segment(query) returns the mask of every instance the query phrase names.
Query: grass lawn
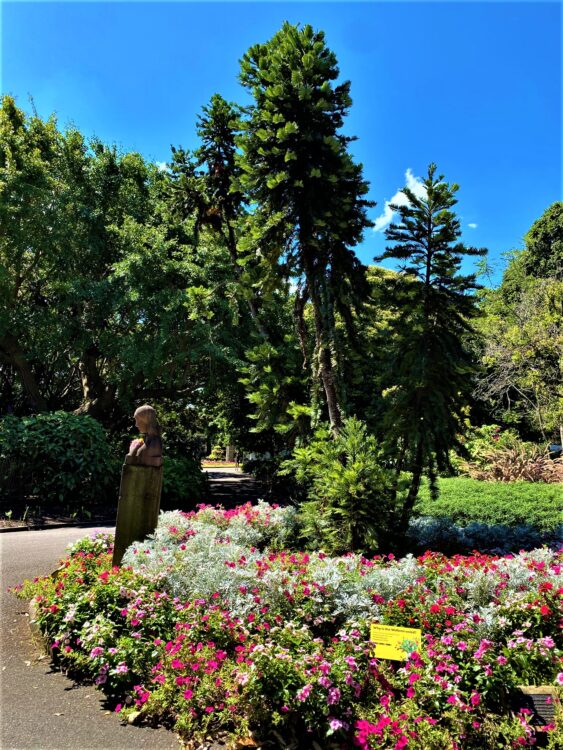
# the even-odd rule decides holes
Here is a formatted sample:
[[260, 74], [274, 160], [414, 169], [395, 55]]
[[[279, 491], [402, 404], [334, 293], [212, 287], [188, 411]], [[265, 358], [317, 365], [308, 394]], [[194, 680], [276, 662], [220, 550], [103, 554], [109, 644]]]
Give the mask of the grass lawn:
[[498, 482], [486, 482], [463, 477], [439, 479], [440, 497], [434, 502], [431, 498], [427, 482], [421, 489], [416, 507], [416, 514], [438, 517], [448, 517], [455, 523], [463, 526], [474, 521], [492, 525], [499, 524], [511, 526], [525, 524], [541, 530], [552, 530], [563, 524], [563, 485], [523, 482], [504, 483]]

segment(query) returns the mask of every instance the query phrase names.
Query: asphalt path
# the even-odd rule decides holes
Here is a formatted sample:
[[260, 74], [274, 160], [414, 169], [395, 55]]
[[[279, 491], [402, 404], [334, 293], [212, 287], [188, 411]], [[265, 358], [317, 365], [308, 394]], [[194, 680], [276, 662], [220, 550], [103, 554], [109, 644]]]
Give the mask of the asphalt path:
[[[91, 686], [77, 686], [63, 674], [52, 670], [50, 662], [32, 642], [26, 602], [7, 592], [7, 588], [20, 583], [25, 579], [48, 574], [55, 569], [68, 544], [97, 530], [90, 528], [60, 528], [51, 530], [11, 532], [0, 534], [1, 591], [0, 638], [0, 750], [136, 750], [141, 747], [156, 750], [179, 750], [179, 741], [173, 733], [164, 729], [122, 725], [117, 715], [105, 710], [102, 693]], [[113, 531], [111, 526], [99, 526], [102, 530]]]

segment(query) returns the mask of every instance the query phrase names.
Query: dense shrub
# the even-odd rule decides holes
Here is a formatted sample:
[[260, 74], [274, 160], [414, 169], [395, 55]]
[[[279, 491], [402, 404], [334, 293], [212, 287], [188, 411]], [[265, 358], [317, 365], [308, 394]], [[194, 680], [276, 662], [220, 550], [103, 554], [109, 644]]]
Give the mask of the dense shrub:
[[301, 517], [304, 529], [303, 533], [309, 548], [320, 548], [332, 553], [361, 550], [375, 552], [389, 538], [396, 510], [393, 504], [393, 474], [384, 468], [380, 449], [375, 438], [369, 434], [365, 424], [355, 418], [346, 419], [340, 433], [334, 436], [326, 426], [318, 429], [309, 444], [295, 449], [293, 457], [282, 464], [282, 473], [293, 473], [297, 481], [304, 485], [308, 497], [301, 507]]
[[193, 405], [180, 401], [172, 402], [165, 399], [152, 403], [158, 415], [165, 454], [178, 457], [188, 457], [198, 461], [204, 456], [206, 451], [205, 444], [206, 440], [204, 435], [194, 432], [194, 418]]
[[162, 498], [161, 496], [161, 508], [169, 510], [177, 508], [182, 509], [191, 509], [207, 499], [208, 489], [208, 482], [207, 475], [201, 469], [199, 461], [189, 458], [170, 457], [165, 455], [164, 460]]
[[504, 482], [523, 481], [553, 483], [563, 482], [563, 460], [551, 458], [546, 449], [533, 443], [524, 442], [511, 430], [502, 430], [496, 425], [487, 425], [473, 430], [468, 439], [466, 445], [470, 459], [469, 461], [458, 461], [458, 469], [472, 478], [485, 481], [500, 481]]
[[25, 500], [34, 498], [41, 503], [71, 502], [83, 506], [88, 503], [99, 502], [109, 493], [116, 498], [119, 479], [119, 461], [113, 459], [104, 428], [92, 417], [64, 412], [55, 412], [26, 417], [6, 416], [0, 420], [0, 491], [3, 499]]

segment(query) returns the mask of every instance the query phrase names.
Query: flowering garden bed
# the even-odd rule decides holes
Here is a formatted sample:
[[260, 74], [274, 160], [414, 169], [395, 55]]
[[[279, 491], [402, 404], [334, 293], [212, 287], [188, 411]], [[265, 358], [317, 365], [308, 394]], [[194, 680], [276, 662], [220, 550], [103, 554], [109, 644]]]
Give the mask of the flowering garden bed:
[[[563, 557], [548, 548], [503, 557], [478, 554], [449, 557], [429, 552], [418, 558], [364, 557], [352, 554], [339, 558], [296, 550], [295, 510], [261, 504], [228, 511], [206, 507], [192, 513], [164, 513], [153, 538], [128, 549], [122, 568], [111, 567], [111, 537], [99, 535], [76, 542], [57, 574], [18, 587], [19, 596], [35, 598], [38, 624], [48, 640], [55, 662], [74, 676], [93, 680], [107, 695], [116, 712], [124, 717], [169, 725], [187, 740], [226, 730], [233, 736], [295, 748], [409, 748], [417, 750], [461, 750], [534, 746], [537, 740], [529, 711], [513, 708], [519, 685], [563, 685], [563, 651], [560, 636]], [[372, 659], [369, 630], [371, 622], [422, 628], [423, 647], [401, 662]], [[542, 744], [553, 749], [563, 746], [560, 704], [556, 698], [555, 722], [544, 729]]]

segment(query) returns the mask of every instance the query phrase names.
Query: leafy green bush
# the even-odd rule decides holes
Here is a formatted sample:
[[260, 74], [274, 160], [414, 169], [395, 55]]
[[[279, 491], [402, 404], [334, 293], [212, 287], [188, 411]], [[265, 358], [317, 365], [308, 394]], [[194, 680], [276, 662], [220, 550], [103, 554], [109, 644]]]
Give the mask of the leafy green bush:
[[220, 461], [224, 460], [225, 456], [225, 450], [219, 445], [214, 445], [208, 457], [211, 461]]
[[456, 457], [453, 462], [458, 472], [477, 480], [510, 482], [519, 481], [557, 483], [563, 481], [563, 461], [553, 460], [543, 446], [521, 440], [515, 431], [510, 429], [504, 430], [493, 424], [471, 429], [465, 439], [465, 446], [469, 460]]
[[13, 498], [20, 500], [35, 497], [41, 502], [52, 503], [66, 503], [71, 502], [82, 505], [103, 500], [109, 492], [116, 498], [119, 479], [118, 461], [112, 457], [104, 428], [92, 417], [59, 411], [27, 417], [5, 416], [0, 421], [0, 492], [3, 499]]
[[201, 471], [199, 462], [191, 458], [176, 458], [164, 456], [163, 482], [161, 509], [193, 509], [197, 504], [207, 500], [208, 490], [208, 483], [207, 474]]
[[186, 456], [197, 460], [204, 456], [206, 451], [205, 442], [205, 436], [194, 431], [194, 417], [193, 406], [182, 401], [174, 402], [164, 399], [152, 403], [158, 415], [165, 455], [170, 455], [184, 457]]
[[331, 553], [339, 553], [351, 550], [374, 551], [387, 541], [392, 526], [394, 514], [392, 485], [393, 479], [392, 473], [383, 468], [379, 447], [374, 437], [367, 432], [366, 425], [356, 418], [346, 420], [340, 434], [333, 436], [327, 426], [318, 429], [309, 445], [295, 449], [293, 457], [282, 464], [281, 474], [294, 473], [296, 480], [305, 486], [307, 497], [301, 508], [300, 518], [303, 524], [303, 534], [309, 546], [320, 547]]
[[562, 486], [527, 482], [487, 482], [461, 477], [439, 479], [440, 497], [436, 500], [431, 499], [428, 485], [424, 484], [421, 488], [415, 510], [416, 515], [448, 518], [454, 523], [464, 526], [474, 522], [492, 525], [514, 526], [525, 525], [544, 531], [555, 531], [562, 521]]

